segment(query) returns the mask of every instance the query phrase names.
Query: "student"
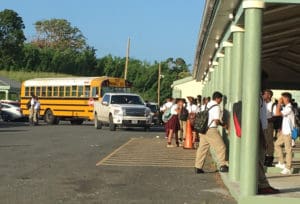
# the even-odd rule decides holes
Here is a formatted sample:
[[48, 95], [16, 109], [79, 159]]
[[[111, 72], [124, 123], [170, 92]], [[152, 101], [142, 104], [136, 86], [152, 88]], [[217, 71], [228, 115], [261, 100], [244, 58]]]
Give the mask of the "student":
[[36, 98], [34, 94], [32, 92], [31, 94], [31, 98], [29, 104], [29, 121], [30, 125], [33, 125], [34, 123], [34, 112], [35, 98]]
[[34, 108], [33, 119], [33, 123], [34, 125], [38, 125], [39, 116], [40, 108], [40, 103], [37, 96], [35, 98], [35, 102], [34, 106], [33, 110]]
[[213, 101], [212, 101], [207, 104], [207, 108], [212, 108], [209, 110], [208, 125], [208, 130], [206, 134], [201, 135], [200, 142], [199, 146], [197, 150], [195, 164], [195, 172], [198, 174], [204, 173], [203, 168], [204, 162], [208, 151], [211, 145], [211, 147], [215, 150], [218, 161], [220, 165], [220, 172], [228, 172], [228, 168], [227, 163], [225, 159], [226, 149], [224, 142], [218, 130], [218, 125], [222, 125], [221, 120], [222, 116], [221, 115], [221, 109], [219, 104], [222, 102], [223, 95], [219, 92], [214, 92], [213, 95]]
[[[291, 171], [292, 159], [292, 139], [291, 134], [292, 130], [295, 126], [295, 116], [291, 102], [292, 97], [290, 93], [286, 92], [285, 92], [280, 95], [282, 96], [278, 101], [278, 103], [276, 111], [277, 115], [281, 115], [283, 117], [281, 130], [278, 135], [278, 137], [275, 143], [275, 147], [276, 155], [278, 155], [278, 158], [279, 162], [275, 166], [282, 169], [281, 174], [288, 175], [292, 173]], [[284, 144], [286, 156], [286, 164], [284, 164], [284, 159], [282, 150], [281, 146]], [[283, 109], [281, 110], [281, 105], [284, 105]]]
[[168, 148], [172, 147], [176, 147], [173, 145], [172, 146], [172, 141], [173, 135], [175, 136], [175, 140], [177, 148], [178, 146], [179, 148], [178, 132], [180, 128], [179, 120], [178, 115], [180, 111], [179, 106], [181, 100], [177, 100], [175, 104], [171, 106], [171, 115], [172, 115], [168, 122], [167, 121], [168, 127], [168, 139], [167, 146]]
[[178, 103], [179, 113], [179, 117], [180, 129], [178, 132], [179, 139], [180, 145], [181, 147], [184, 140], [185, 140], [186, 132], [186, 124], [188, 119], [188, 115], [189, 115], [188, 111], [185, 106], [185, 101], [184, 99], [180, 99], [180, 101]]
[[267, 127], [264, 134], [266, 143], [266, 148], [265, 161], [264, 165], [267, 166], [272, 166], [273, 164], [274, 156], [273, 158], [274, 152], [274, 143], [273, 138], [274, 132], [274, 128], [273, 121], [274, 123], [273, 116], [273, 104], [272, 99], [273, 93], [271, 90], [267, 89], [263, 91], [263, 99], [266, 106], [266, 113], [267, 123]]
[[194, 124], [197, 112], [199, 111], [198, 107], [195, 103], [195, 99], [191, 96], [188, 96], [187, 99], [188, 99], [187, 108], [189, 115], [188, 120], [189, 118], [191, 126], [193, 138], [192, 141], [195, 148], [195, 146], [197, 141], [199, 141], [198, 137], [194, 129]]
[[[173, 98], [169, 97], [171, 98], [167, 98], [166, 100], [166, 103], [164, 104], [163, 105], [160, 109], [161, 112], [163, 113], [162, 117], [164, 117], [164, 113], [165, 113], [169, 110], [170, 110], [173, 105]], [[168, 121], [165, 122], [164, 120], [165, 124], [164, 123], [165, 127], [165, 131], [166, 135], [165, 138], [167, 139], [169, 134], [169, 130], [168, 125], [169, 127]]]

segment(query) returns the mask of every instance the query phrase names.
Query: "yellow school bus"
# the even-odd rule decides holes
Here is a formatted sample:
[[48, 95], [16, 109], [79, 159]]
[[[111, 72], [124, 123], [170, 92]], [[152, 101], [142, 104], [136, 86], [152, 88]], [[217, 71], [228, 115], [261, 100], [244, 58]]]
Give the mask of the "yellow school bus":
[[21, 108], [25, 116], [29, 116], [29, 111], [26, 104], [31, 100], [31, 94], [37, 96], [41, 105], [40, 108], [40, 116], [44, 118], [45, 122], [49, 124], [58, 124], [60, 120], [67, 120], [71, 122], [71, 124], [81, 124], [86, 120], [94, 120], [93, 111], [93, 107], [94, 101], [100, 100], [103, 95], [108, 92], [128, 92], [130, 88], [131, 84], [122, 78], [116, 78], [104, 76], [100, 77], [78, 77], [56, 78], [39, 78], [28, 80], [23, 82], [21, 88]]

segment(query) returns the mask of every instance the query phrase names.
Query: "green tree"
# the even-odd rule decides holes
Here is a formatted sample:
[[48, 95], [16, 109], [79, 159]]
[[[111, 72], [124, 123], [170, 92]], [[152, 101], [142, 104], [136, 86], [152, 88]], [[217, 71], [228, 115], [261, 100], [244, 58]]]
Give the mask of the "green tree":
[[0, 69], [2, 68], [8, 69], [12, 69], [18, 65], [19, 64], [22, 57], [22, 50], [23, 44], [26, 39], [24, 35], [23, 30], [25, 27], [22, 19], [15, 11], [7, 9], [6, 9], [0, 12]]
[[70, 48], [76, 50], [81, 50], [85, 48], [86, 48], [86, 43], [85, 38], [79, 28], [75, 27], [72, 26], [71, 23], [64, 19], [54, 19], [56, 18], [48, 20], [38, 21], [35, 23], [35, 27], [37, 34], [37, 39], [33, 42], [35, 43], [39, 46], [42, 47], [50, 47], [62, 50]]

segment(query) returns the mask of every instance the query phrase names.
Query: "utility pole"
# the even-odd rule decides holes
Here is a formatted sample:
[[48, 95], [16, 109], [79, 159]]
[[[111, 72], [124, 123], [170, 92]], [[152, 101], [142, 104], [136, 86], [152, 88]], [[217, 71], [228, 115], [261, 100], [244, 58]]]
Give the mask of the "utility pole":
[[126, 80], [127, 79], [128, 65], [129, 61], [130, 47], [130, 38], [128, 38], [127, 48], [126, 55], [125, 72], [124, 70], [125, 74], [124, 72], [124, 79]]
[[159, 63], [158, 70], [158, 82], [157, 97], [157, 102], [159, 106], [160, 104], [160, 87], [161, 73], [161, 63]]

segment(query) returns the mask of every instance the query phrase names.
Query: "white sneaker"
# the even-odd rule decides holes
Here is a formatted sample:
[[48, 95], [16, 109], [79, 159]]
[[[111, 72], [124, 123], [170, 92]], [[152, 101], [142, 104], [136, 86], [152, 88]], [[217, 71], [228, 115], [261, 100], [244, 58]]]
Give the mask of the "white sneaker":
[[296, 147], [295, 141], [292, 139], [292, 146], [293, 148]]
[[290, 175], [291, 174], [291, 170], [289, 169], [285, 168], [279, 173], [286, 175]]
[[285, 164], [278, 163], [274, 166], [281, 169], [285, 169]]

